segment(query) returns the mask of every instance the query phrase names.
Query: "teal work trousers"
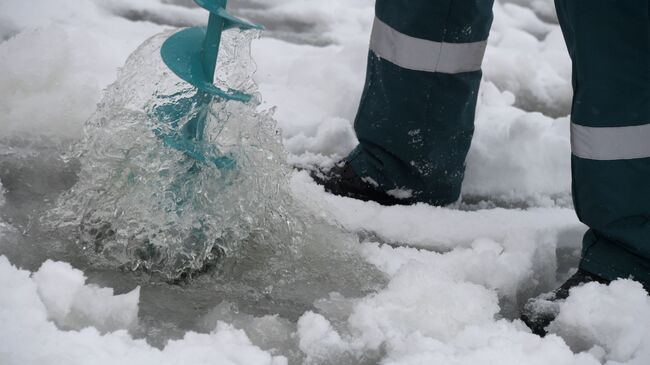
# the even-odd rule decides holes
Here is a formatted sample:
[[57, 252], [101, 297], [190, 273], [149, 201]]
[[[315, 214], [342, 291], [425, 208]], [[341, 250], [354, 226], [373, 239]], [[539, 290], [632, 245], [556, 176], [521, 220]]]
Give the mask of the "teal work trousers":
[[[466, 158], [473, 134], [476, 103], [481, 76], [481, 64], [492, 20], [492, 0], [376, 0], [376, 17], [371, 39], [366, 82], [355, 123], [359, 146], [347, 157], [354, 170], [367, 181], [386, 191], [397, 189], [408, 193], [409, 201], [441, 205], [452, 203], [459, 198]], [[575, 205], [579, 218], [591, 228], [585, 236], [581, 268], [607, 279], [632, 276], [648, 285], [650, 281], [650, 0], [555, 0], [559, 18], [573, 63], [574, 98], [571, 124], [573, 189]]]
[[649, 288], [650, 280], [650, 0], [555, 0], [559, 18], [573, 63], [574, 97], [572, 115], [572, 163], [574, 204], [580, 220], [591, 228], [583, 240], [582, 268], [607, 279], [632, 277], [642, 282]]
[[458, 199], [464, 174], [464, 166], [474, 130], [474, 120], [478, 91], [482, 75], [480, 67], [492, 20], [492, 0], [377, 0], [375, 21], [368, 60], [367, 80], [355, 122], [355, 130], [360, 143], [348, 159], [357, 173], [385, 191], [397, 189], [407, 192], [410, 200], [437, 205], [449, 204]]

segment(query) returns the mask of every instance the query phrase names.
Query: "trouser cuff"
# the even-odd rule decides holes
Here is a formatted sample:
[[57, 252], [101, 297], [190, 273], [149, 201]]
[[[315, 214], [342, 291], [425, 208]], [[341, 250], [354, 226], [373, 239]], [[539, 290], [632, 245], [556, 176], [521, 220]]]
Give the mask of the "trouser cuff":
[[618, 245], [603, 238], [590, 231], [585, 237], [583, 256], [579, 268], [605, 279], [612, 281], [618, 279], [632, 279], [640, 282], [650, 293], [650, 262], [646, 259], [631, 252], [623, 248]]

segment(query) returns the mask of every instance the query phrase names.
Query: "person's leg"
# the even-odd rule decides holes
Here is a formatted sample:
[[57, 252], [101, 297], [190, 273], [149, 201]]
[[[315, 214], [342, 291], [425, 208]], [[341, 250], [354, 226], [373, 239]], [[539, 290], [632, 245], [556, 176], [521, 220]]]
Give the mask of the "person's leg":
[[640, 281], [648, 288], [650, 284], [650, 0], [555, 0], [559, 17], [573, 62], [575, 93], [572, 112], [573, 188], [575, 207], [581, 221], [591, 228], [584, 238], [583, 258], [579, 268], [608, 280], [631, 277]]
[[354, 125], [360, 144], [347, 159], [356, 174], [382, 191], [400, 190], [413, 202], [423, 202], [438, 205], [452, 203], [458, 199], [464, 173], [465, 159], [473, 136], [475, 108], [481, 76], [481, 65], [492, 20], [492, 0], [376, 0], [376, 18], [372, 34], [366, 84]]

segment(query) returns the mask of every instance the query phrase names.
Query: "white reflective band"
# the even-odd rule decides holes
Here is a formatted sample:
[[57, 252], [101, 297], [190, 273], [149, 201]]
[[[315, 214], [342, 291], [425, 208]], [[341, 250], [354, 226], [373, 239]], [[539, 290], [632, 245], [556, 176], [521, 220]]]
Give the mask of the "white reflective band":
[[452, 74], [476, 71], [480, 70], [486, 47], [487, 41], [468, 43], [451, 43], [437, 42], [416, 38], [403, 34], [392, 28], [379, 19], [375, 18], [370, 44], [370, 48], [377, 56], [403, 68], [411, 70]]
[[650, 158], [650, 124], [636, 126], [618, 127], [587, 127], [571, 123], [571, 141], [573, 154], [578, 157], [586, 159], [606, 161], [617, 160], [624, 160], [644, 158]]

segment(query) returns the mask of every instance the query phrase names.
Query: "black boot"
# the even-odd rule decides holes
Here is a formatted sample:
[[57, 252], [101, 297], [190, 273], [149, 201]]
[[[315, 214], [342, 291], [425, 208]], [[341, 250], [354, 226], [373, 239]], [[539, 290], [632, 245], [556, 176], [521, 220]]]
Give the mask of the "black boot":
[[323, 186], [327, 192], [336, 195], [366, 201], [373, 201], [385, 206], [402, 205], [411, 205], [417, 203], [408, 198], [400, 199], [396, 194], [392, 195], [388, 192], [378, 189], [377, 184], [371, 179], [358, 176], [349, 164], [345, 161], [336, 165], [328, 171], [318, 170], [311, 171], [310, 175], [316, 183]]
[[535, 298], [529, 299], [525, 306], [520, 319], [536, 334], [543, 337], [547, 334], [546, 329], [555, 319], [559, 313], [559, 304], [568, 298], [571, 289], [590, 282], [596, 282], [609, 285], [609, 281], [581, 269], [570, 278], [561, 286], [553, 292], [543, 294]]

